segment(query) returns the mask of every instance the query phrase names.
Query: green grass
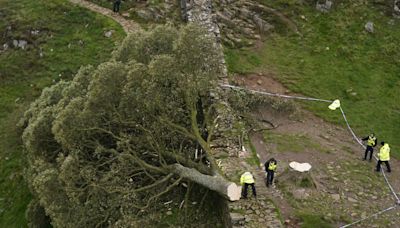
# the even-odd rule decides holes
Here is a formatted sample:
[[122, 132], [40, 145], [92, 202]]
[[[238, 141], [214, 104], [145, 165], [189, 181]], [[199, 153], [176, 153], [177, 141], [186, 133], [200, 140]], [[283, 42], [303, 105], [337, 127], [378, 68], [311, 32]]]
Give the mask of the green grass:
[[257, 154], [256, 148], [255, 147], [249, 139], [246, 143], [249, 147], [251, 151], [251, 156], [247, 158], [246, 157], [246, 162], [250, 165], [254, 166], [259, 167], [261, 163], [259, 158]]
[[261, 66], [262, 62], [261, 58], [256, 54], [258, 53], [253, 53], [250, 49], [246, 48], [242, 49], [232, 49], [226, 48], [224, 51], [226, 63], [227, 63], [228, 70], [231, 72], [242, 73], [252, 72], [252, 70], [256, 68]]
[[[64, 0], [0, 0], [0, 32], [5, 35], [0, 36], [0, 44], [8, 43], [11, 48], [0, 54], [0, 203], [0, 227], [26, 227], [25, 213], [26, 207], [30, 200], [31, 196], [27, 185], [23, 178], [23, 168], [26, 162], [23, 157], [20, 135], [20, 130], [16, 128], [16, 124], [24, 111], [32, 100], [40, 94], [41, 89], [61, 79], [68, 80], [72, 78], [81, 65], [91, 64], [95, 65], [108, 59], [116, 41], [120, 41], [124, 36], [123, 30], [113, 21], [83, 9], [73, 6]], [[29, 45], [27, 50], [15, 49], [11, 47], [14, 39], [27, 40]], [[116, 31], [110, 39], [105, 37], [104, 32], [112, 29]], [[30, 30], [39, 30], [39, 35], [31, 35]], [[41, 49], [43, 53], [43, 58], [38, 57]], [[11, 25], [11, 30], [6, 29]]]
[[328, 149], [324, 148], [319, 144], [314, 141], [310, 138], [305, 135], [301, 134], [282, 134], [272, 133], [269, 131], [265, 131], [264, 134], [264, 139], [266, 143], [271, 144], [275, 144], [278, 152], [290, 152], [299, 153], [310, 150], [313, 150], [321, 152], [328, 153]]
[[[398, 103], [400, 96], [400, 45], [400, 32], [399, 21], [392, 18], [386, 5], [377, 5], [370, 1], [357, 0], [351, 1], [341, 1], [329, 14], [323, 14], [316, 11], [313, 5], [301, 5], [300, 1], [279, 0], [281, 1], [263, 0], [262, 2], [272, 6], [286, 13], [298, 26], [302, 36], [291, 34], [274, 34], [268, 37], [263, 47], [258, 49], [225, 50], [229, 71], [241, 73], [274, 71], [280, 81], [292, 91], [309, 96], [328, 99], [340, 99], [351, 125], [359, 136], [367, 135], [371, 131], [375, 132], [379, 139], [387, 141], [392, 147], [393, 154], [400, 155], [400, 143], [397, 139], [400, 132], [400, 109]], [[329, 111], [324, 103], [306, 103], [307, 107], [326, 119], [335, 123], [344, 124], [339, 111]], [[364, 26], [367, 21], [373, 21], [375, 25], [375, 33], [371, 34], [364, 31]], [[254, 64], [253, 59], [258, 59], [262, 62]], [[301, 14], [305, 16], [306, 20], [300, 19]]]
[[312, 180], [310, 179], [312, 178], [306, 177], [304, 178], [302, 178], [299, 184], [300, 187], [305, 188], [309, 188], [314, 187], [314, 184]]
[[328, 223], [328, 222], [324, 220], [322, 216], [314, 214], [310, 214], [302, 212], [301, 212], [297, 214], [297, 217], [303, 222], [301, 226], [303, 228], [309, 228], [313, 227], [324, 228], [329, 228], [334, 227]]

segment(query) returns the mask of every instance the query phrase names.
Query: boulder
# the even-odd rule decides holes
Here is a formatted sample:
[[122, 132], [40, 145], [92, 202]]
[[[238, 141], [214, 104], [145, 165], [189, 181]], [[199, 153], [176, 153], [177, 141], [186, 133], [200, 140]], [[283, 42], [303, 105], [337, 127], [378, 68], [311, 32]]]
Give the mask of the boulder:
[[150, 12], [147, 10], [142, 9], [137, 11], [136, 12], [137, 16], [147, 21], [147, 20], [151, 20], [153, 17], [152, 12]]
[[318, 1], [317, 1], [316, 5], [316, 9], [321, 12], [325, 13], [329, 12], [332, 7], [333, 3], [332, 1], [328, 0], [320, 0]]
[[13, 40], [13, 44], [16, 49], [17, 47], [23, 49], [25, 49], [28, 44], [29, 43], [25, 40]]
[[244, 219], [244, 215], [237, 213], [230, 213], [232, 224], [232, 225], [236, 225], [240, 223], [242, 221], [244, 221], [245, 217]]
[[240, 8], [240, 15], [244, 18], [251, 18], [254, 13], [249, 10], [246, 8]]
[[366, 23], [364, 28], [365, 28], [366, 31], [370, 33], [373, 33], [374, 31], [374, 23], [370, 21]]
[[309, 195], [304, 188], [300, 188], [302, 189], [297, 189], [292, 192], [294, 198], [300, 200], [301, 200], [305, 199], [309, 197]]
[[267, 32], [273, 29], [274, 27], [274, 26], [270, 24], [261, 18], [257, 15], [254, 15], [253, 18], [252, 18], [254, 22], [262, 34], [263, 33]]
[[400, 0], [395, 0], [394, 3], [394, 16], [396, 17], [400, 17]]
[[28, 43], [27, 41], [23, 40], [19, 40], [18, 48], [19, 46], [21, 49], [25, 49]]
[[110, 38], [114, 32], [114, 30], [108, 30], [110, 31], [106, 31], [104, 34], [105, 37]]
[[332, 194], [331, 196], [334, 201], [339, 201], [340, 199], [340, 195], [338, 194]]
[[351, 197], [348, 197], [348, 201], [353, 203], [357, 203], [358, 201], [355, 199]]

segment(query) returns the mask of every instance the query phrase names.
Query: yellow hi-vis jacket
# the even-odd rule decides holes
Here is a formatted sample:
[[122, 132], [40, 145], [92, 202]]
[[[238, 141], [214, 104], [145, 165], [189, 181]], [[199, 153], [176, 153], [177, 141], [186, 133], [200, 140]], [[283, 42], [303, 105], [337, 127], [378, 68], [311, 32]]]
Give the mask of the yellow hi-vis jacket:
[[268, 170], [270, 170], [275, 171], [277, 167], [276, 163], [274, 162], [270, 162], [269, 167], [268, 165]]
[[242, 185], [245, 183], [250, 184], [254, 183], [254, 179], [251, 173], [249, 172], [245, 172], [245, 173], [241, 175], [240, 182], [241, 186]]
[[375, 143], [376, 137], [373, 137], [369, 136], [368, 138], [367, 145], [370, 146], [375, 146]]
[[379, 160], [384, 161], [389, 161], [390, 159], [390, 149], [389, 144], [385, 143], [380, 149], [380, 151], [378, 155], [379, 159]]

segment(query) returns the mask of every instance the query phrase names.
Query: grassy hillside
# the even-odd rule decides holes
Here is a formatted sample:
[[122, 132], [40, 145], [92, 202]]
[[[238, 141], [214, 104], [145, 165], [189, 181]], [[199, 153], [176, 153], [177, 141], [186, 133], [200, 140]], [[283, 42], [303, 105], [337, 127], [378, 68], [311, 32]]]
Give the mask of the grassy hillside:
[[[355, 129], [358, 136], [364, 136], [371, 131], [375, 132], [380, 140], [384, 140], [390, 143], [393, 151], [399, 158], [400, 152], [400, 143], [398, 139], [400, 132], [400, 109], [398, 104], [400, 99], [400, 32], [399, 20], [392, 17], [390, 6], [382, 1], [367, 1], [363, 0], [343, 1], [335, 5], [331, 12], [325, 14], [317, 11], [314, 4], [306, 3], [312, 1], [266, 0], [259, 1], [266, 4], [282, 11], [298, 25], [301, 35], [287, 34], [273, 34], [267, 37], [262, 47], [238, 50], [226, 50], [227, 60], [231, 72], [243, 73], [254, 72], [274, 72], [277, 78], [291, 90], [309, 96], [330, 99], [338, 98], [342, 100], [342, 105], [348, 116], [350, 123]], [[307, 106], [321, 116], [334, 122], [343, 123], [339, 112], [329, 112], [325, 105], [306, 103]], [[371, 20], [376, 28], [374, 33], [365, 32], [364, 25]]]
[[[81, 65], [92, 64], [97, 64], [107, 59], [115, 46], [115, 42], [121, 40], [124, 36], [122, 29], [111, 20], [72, 5], [64, 0], [0, 0], [0, 33], [0, 45], [8, 43], [9, 49], [0, 52], [0, 227], [26, 227], [26, 222], [24, 214], [30, 199], [28, 187], [23, 179], [23, 168], [24, 164], [20, 139], [18, 130], [15, 126], [23, 112], [32, 100], [40, 94], [42, 88], [49, 85], [58, 80], [69, 80], [77, 71]], [[13, 47], [13, 40], [24, 40], [29, 43], [25, 50]], [[111, 38], [104, 37], [104, 31], [115, 30]]]

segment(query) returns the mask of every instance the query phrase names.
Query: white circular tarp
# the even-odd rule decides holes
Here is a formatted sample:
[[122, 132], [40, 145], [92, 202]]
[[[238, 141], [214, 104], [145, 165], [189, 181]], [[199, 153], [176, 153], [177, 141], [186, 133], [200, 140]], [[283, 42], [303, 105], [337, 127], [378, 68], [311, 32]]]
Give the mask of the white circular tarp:
[[299, 172], [304, 172], [308, 171], [313, 167], [308, 163], [300, 163], [293, 161], [295, 162], [291, 162], [289, 165], [291, 168]]

